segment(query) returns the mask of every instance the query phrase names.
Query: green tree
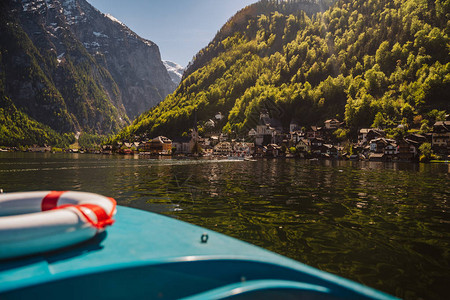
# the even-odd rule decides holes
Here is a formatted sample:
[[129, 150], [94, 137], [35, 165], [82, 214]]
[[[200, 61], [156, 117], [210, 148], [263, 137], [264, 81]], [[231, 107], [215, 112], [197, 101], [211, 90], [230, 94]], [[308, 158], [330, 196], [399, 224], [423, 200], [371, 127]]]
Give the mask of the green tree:
[[420, 159], [421, 163], [423, 161], [428, 161], [433, 157], [433, 153], [432, 148], [430, 143], [423, 143], [419, 148], [420, 153], [421, 153]]

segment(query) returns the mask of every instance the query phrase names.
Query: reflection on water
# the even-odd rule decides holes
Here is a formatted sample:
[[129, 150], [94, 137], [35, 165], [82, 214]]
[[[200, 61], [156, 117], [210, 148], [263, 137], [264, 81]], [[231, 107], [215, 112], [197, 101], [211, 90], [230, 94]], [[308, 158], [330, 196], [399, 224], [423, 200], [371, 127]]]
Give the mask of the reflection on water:
[[0, 153], [0, 187], [9, 192], [46, 189], [90, 191], [115, 197], [119, 204], [164, 214], [227, 234], [263, 247], [318, 268], [340, 275], [404, 298], [445, 299], [449, 293], [450, 263], [449, 165], [444, 164], [423, 164], [331, 161], [265, 160], [254, 162], [218, 160], [160, 160], [142, 159], [137, 156], [112, 156], [60, 154]]

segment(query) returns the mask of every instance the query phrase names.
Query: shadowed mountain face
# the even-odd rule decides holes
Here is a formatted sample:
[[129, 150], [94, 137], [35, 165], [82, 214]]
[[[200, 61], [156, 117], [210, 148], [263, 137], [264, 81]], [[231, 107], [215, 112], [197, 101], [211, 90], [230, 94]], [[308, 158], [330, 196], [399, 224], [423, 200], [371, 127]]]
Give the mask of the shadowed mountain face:
[[3, 104], [13, 105], [31, 118], [60, 132], [79, 130], [101, 133], [115, 132], [133, 118], [157, 104], [176, 88], [161, 60], [159, 50], [155, 43], [141, 38], [116, 19], [101, 13], [84, 0], [5, 0], [0, 5], [0, 90]]
[[64, 13], [72, 31], [96, 61], [108, 70], [121, 91], [123, 101], [128, 117], [133, 118], [157, 104], [176, 88], [162, 62], [158, 46], [154, 43], [140, 37], [119, 21], [112, 16], [103, 14], [90, 5], [84, 0], [60, 0], [64, 8]]

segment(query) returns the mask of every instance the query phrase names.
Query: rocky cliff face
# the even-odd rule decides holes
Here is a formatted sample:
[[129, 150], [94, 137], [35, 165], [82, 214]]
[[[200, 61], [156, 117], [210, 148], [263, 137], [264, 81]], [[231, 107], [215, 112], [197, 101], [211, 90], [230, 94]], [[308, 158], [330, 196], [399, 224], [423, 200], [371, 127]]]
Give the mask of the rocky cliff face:
[[121, 91], [123, 103], [129, 117], [133, 118], [157, 104], [176, 88], [161, 60], [159, 49], [156, 44], [137, 35], [122, 23], [112, 16], [101, 13], [84, 0], [61, 0], [65, 17], [72, 31], [83, 44], [87, 51], [104, 67], [108, 70]]
[[112, 17], [101, 13], [84, 0], [6, 0], [0, 3], [0, 60], [1, 88], [3, 96], [8, 98], [21, 110], [32, 118], [61, 132], [80, 130], [102, 133], [114, 132], [127, 123], [129, 118], [133, 118], [156, 104], [176, 87], [161, 60], [157, 45], [150, 41], [141, 38], [124, 25]]

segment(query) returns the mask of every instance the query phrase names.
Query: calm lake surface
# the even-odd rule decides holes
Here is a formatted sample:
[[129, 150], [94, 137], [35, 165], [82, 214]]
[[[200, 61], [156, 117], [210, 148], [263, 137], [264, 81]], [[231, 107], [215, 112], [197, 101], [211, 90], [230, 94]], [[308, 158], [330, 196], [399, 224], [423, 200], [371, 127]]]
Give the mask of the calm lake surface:
[[342, 276], [406, 299], [448, 299], [450, 292], [450, 164], [429, 164], [288, 160], [262, 160], [254, 162], [219, 160], [205, 160], [149, 159], [136, 156], [109, 156], [82, 154], [0, 153], [0, 187], [6, 192], [37, 190], [78, 190], [98, 193], [113, 197], [122, 205], [160, 213], [208, 228], [260, 246], [320, 269]]

